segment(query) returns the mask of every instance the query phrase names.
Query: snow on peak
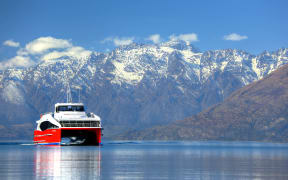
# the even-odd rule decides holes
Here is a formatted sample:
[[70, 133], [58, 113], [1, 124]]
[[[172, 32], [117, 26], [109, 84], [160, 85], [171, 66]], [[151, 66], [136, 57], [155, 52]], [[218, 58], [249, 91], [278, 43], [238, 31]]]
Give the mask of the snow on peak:
[[120, 62], [114, 61], [113, 64], [115, 66], [115, 70], [111, 73], [115, 75], [115, 77], [112, 81], [112, 83], [121, 84], [122, 81], [128, 82], [130, 84], [136, 84], [141, 81], [142, 77], [143, 79], [143, 72], [139, 72], [131, 71], [132, 72], [127, 71], [125, 64]]
[[[183, 72], [178, 74], [176, 79], [183, 79], [188, 80], [194, 83], [203, 83], [216, 72], [224, 72], [228, 71], [236, 73], [240, 81], [247, 83], [260, 79], [280, 66], [288, 62], [287, 55], [288, 57], [287, 49], [283, 48], [273, 53], [266, 52], [256, 56], [251, 55], [243, 51], [234, 49], [216, 50], [207, 51], [202, 53], [190, 44], [184, 41], [171, 41], [173, 40], [158, 44], [145, 44], [147, 45], [133, 43], [129, 45], [120, 47], [106, 54], [94, 52], [87, 58], [63, 57], [40, 62], [39, 64], [31, 68], [23, 69], [15, 69], [4, 71], [0, 77], [0, 85], [4, 87], [3, 83], [7, 78], [9, 79], [21, 81], [27, 78], [45, 86], [53, 87], [57, 84], [64, 84], [68, 81], [74, 81], [87, 87], [94, 83], [93, 78], [97, 77], [104, 78], [115, 84], [128, 84], [134, 86], [141, 82], [145, 75], [150, 74], [154, 76], [146, 76], [150, 78], [160, 79], [164, 77], [174, 76], [176, 71]], [[15, 88], [16, 86], [9, 85], [9, 88]], [[168, 61], [177, 61], [173, 64]]]

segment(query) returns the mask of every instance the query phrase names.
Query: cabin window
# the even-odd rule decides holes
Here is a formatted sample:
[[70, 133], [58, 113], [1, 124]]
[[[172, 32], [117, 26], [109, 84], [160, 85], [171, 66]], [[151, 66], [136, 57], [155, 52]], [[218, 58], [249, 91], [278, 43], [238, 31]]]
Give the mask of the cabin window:
[[41, 131], [43, 131], [47, 129], [52, 129], [59, 128], [57, 126], [48, 121], [45, 121], [41, 123], [40, 126]]
[[56, 112], [63, 111], [76, 111], [83, 112], [84, 110], [84, 106], [60, 106], [56, 107]]

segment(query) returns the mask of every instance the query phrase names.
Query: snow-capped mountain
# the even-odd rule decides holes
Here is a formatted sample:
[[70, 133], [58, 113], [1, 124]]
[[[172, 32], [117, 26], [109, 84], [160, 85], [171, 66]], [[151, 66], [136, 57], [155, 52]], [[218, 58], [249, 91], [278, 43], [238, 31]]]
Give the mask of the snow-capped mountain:
[[0, 121], [0, 127], [14, 124], [33, 123], [37, 120], [40, 113], [53, 110], [55, 102], [66, 102], [66, 84], [70, 84], [74, 101], [78, 101], [78, 92], [80, 88], [81, 100], [88, 106], [89, 110], [93, 111], [101, 116], [105, 125], [111, 128], [106, 128], [106, 135], [133, 128], [140, 128], [157, 124], [163, 124], [188, 117], [203, 110], [212, 105], [220, 102], [234, 91], [252, 82], [260, 79], [288, 62], [288, 49], [284, 48], [274, 52], [265, 52], [256, 56], [240, 50], [229, 49], [201, 52], [193, 46], [181, 41], [170, 41], [158, 45], [136, 44], [120, 47], [108, 53], [92, 53], [90, 57], [79, 59], [64, 57], [42, 62], [35, 66], [25, 69], [11, 69], [0, 72]]

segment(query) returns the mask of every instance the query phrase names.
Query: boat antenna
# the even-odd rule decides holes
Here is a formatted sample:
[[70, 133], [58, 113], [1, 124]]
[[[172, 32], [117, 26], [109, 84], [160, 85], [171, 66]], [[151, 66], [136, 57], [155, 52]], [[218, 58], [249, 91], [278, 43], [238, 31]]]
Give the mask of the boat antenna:
[[67, 103], [72, 103], [72, 97], [69, 83], [66, 84], [68, 84], [67, 87]]

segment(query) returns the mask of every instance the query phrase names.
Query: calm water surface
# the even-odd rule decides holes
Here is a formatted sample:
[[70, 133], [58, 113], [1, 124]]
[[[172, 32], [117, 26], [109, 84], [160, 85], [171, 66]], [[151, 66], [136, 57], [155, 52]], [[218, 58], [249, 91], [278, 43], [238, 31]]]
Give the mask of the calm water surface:
[[265, 179], [288, 179], [288, 144], [251, 143], [213, 142], [104, 142], [104, 145], [100, 147], [88, 146], [36, 146], [27, 144], [9, 143], [2, 143], [0, 146], [0, 179], [178, 179]]

